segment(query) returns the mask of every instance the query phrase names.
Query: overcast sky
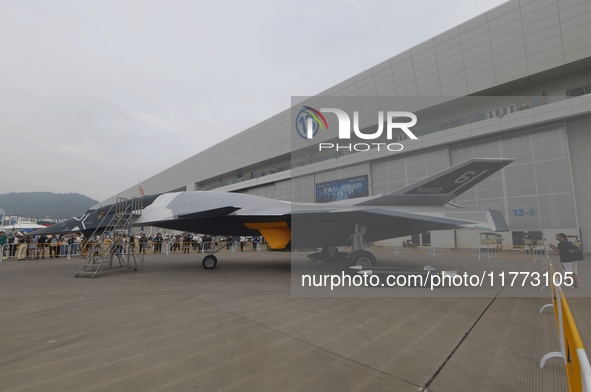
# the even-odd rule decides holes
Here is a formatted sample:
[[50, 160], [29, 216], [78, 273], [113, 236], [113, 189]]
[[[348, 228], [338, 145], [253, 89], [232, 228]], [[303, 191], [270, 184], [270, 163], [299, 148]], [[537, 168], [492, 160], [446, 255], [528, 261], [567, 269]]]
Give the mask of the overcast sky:
[[389, 58], [500, 4], [506, 0], [415, 0], [305, 1], [101, 0], [91, 1], [1, 0], [0, 8], [0, 193], [39, 191], [62, 193], [75, 192], [102, 201], [183, 160], [288, 108], [292, 97], [314, 95]]

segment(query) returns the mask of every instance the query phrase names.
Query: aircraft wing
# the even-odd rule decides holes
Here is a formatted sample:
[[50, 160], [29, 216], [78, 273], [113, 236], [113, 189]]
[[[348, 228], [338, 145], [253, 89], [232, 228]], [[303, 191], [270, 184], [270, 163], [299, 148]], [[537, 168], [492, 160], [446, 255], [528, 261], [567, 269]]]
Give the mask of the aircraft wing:
[[293, 211], [291, 216], [292, 248], [299, 248], [351, 245], [351, 234], [355, 232], [356, 225], [365, 227], [366, 231], [364, 238], [367, 242], [371, 242], [437, 230], [460, 229], [474, 229], [495, 232], [508, 230], [507, 224], [499, 212], [491, 209], [467, 209], [448, 206], [430, 207], [420, 209], [407, 208], [369, 207], [362, 207], [322, 211]]

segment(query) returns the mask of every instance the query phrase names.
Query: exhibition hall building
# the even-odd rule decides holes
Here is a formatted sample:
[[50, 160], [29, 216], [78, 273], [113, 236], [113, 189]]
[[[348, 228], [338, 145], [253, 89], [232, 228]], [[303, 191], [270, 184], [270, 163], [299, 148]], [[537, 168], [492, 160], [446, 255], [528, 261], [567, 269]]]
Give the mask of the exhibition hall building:
[[[591, 243], [591, 153], [591, 1], [569, 0], [512, 0], [461, 24], [310, 97], [292, 97], [292, 106], [246, 130], [238, 130], [236, 135], [148, 178], [101, 203], [105, 205], [120, 197], [129, 198], [166, 192], [187, 191], [240, 192], [288, 201], [317, 203], [392, 192], [471, 158], [513, 158], [512, 163], [455, 199], [454, 204], [470, 207], [486, 207], [501, 211], [511, 231], [485, 234], [474, 230], [444, 230], [389, 240], [387, 244], [409, 244], [438, 247], [473, 247], [492, 243], [504, 248], [543, 247], [545, 239], [554, 243], [556, 233], [565, 232], [572, 242]], [[343, 135], [343, 118], [350, 119], [355, 131], [349, 140]]]

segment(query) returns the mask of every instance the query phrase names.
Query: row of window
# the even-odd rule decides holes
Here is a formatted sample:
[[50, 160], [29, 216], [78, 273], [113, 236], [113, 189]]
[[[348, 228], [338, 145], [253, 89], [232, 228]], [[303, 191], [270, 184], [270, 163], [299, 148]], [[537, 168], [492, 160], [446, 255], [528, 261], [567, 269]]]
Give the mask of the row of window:
[[[565, 99], [582, 95], [591, 94], [591, 83], [563, 90], [535, 97], [531, 97], [524, 100], [496, 108], [486, 110], [456, 119], [451, 120], [426, 128], [417, 129], [412, 131], [418, 136], [422, 136], [493, 118], [500, 117], [513, 113]], [[241, 172], [236, 175], [236, 178], [224, 180], [220, 180], [216, 183], [212, 183], [205, 186], [206, 190], [210, 190], [274, 173], [284, 171], [350, 154], [357, 151], [340, 150], [327, 152], [311, 157], [292, 159], [292, 163], [285, 163], [273, 168], [270, 170], [259, 170], [250, 172], [250, 175], [246, 176]], [[400, 142], [407, 139], [406, 135], [402, 134], [393, 142]]]

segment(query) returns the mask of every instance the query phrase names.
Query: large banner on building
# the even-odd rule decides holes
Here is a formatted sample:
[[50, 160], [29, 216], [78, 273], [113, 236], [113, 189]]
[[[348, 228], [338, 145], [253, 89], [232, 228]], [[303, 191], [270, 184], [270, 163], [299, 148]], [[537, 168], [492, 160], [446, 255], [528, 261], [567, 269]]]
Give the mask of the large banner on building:
[[361, 197], [369, 196], [369, 192], [368, 175], [360, 176], [326, 182], [316, 184], [316, 203], [323, 203], [341, 200], [351, 199]]

